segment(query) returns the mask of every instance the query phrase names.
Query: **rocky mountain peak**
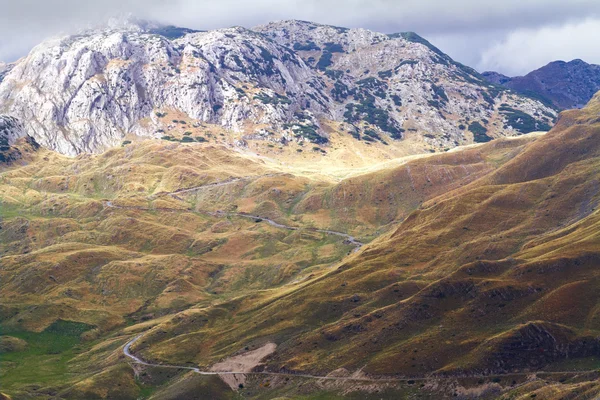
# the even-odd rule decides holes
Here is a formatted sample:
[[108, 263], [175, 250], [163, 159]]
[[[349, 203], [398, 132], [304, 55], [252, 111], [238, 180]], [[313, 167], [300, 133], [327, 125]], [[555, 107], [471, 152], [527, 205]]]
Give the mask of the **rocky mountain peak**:
[[587, 63], [581, 59], [575, 59], [567, 62], [562, 60], [559, 60], [548, 64], [550, 65], [556, 65], [563, 66], [567, 65], [576, 67], [577, 66], [587, 66], [591, 65]]
[[425, 146], [441, 149], [494, 137], [547, 129], [556, 114], [538, 102], [490, 86], [474, 71], [457, 63], [417, 34], [409, 33], [388, 35], [363, 29], [350, 29], [292, 20], [275, 22], [251, 29], [235, 27], [205, 32], [130, 19], [110, 21], [106, 26], [71, 36], [49, 40], [35, 47], [29, 55], [0, 73], [0, 112], [23, 120], [24, 130], [44, 146], [69, 155], [101, 151], [120, 142], [125, 135], [161, 137], [165, 130], [159, 116], [167, 110], [173, 110], [201, 123], [208, 123], [239, 133], [239, 137], [285, 143], [292, 140], [325, 144], [329, 140], [322, 123], [340, 126], [357, 140], [388, 145], [409, 135]]
[[356, 29], [352, 29], [303, 21], [293, 20], [284, 20], [255, 27], [253, 30], [263, 33], [279, 43], [292, 48], [297, 51], [310, 51], [319, 49], [333, 53], [343, 51], [353, 51], [376, 44], [389, 39], [388, 35], [360, 28]]

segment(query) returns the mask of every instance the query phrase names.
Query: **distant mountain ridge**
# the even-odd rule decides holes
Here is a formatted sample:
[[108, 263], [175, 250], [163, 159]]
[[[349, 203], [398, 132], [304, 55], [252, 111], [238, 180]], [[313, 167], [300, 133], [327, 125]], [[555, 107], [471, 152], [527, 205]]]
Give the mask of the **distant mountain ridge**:
[[525, 76], [509, 77], [493, 71], [483, 72], [482, 75], [490, 82], [504, 86], [526, 95], [532, 95], [537, 98], [548, 101], [558, 110], [581, 108], [586, 105], [600, 88], [600, 65], [590, 64], [578, 59], [569, 62], [559, 61], [552, 62], [543, 67], [531, 72]]

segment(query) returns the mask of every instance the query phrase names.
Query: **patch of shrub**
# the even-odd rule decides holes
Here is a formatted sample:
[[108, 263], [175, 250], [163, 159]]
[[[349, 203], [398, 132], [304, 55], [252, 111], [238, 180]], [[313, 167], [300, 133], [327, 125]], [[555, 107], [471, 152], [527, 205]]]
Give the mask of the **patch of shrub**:
[[448, 98], [446, 93], [443, 87], [432, 84], [431, 86], [434, 93], [434, 98], [442, 103], [447, 103], [449, 99]]
[[291, 100], [285, 96], [280, 95], [276, 93], [274, 97], [269, 96], [261, 93], [254, 96], [254, 99], [260, 101], [264, 104], [270, 104], [274, 105], [285, 104], [291, 104]]
[[309, 51], [313, 50], [317, 51], [321, 50], [321, 48], [311, 41], [309, 41], [305, 44], [298, 43], [294, 43], [293, 49], [297, 51]]
[[392, 138], [397, 139], [401, 139], [404, 130], [396, 126], [394, 121], [390, 117], [387, 111], [378, 107], [375, 103], [375, 97], [371, 95], [363, 96], [360, 103], [351, 103], [346, 105], [346, 110], [344, 114], [344, 117], [347, 122], [352, 124], [361, 120], [379, 128], [383, 131], [389, 133]]
[[95, 326], [79, 322], [68, 321], [59, 319], [46, 328], [43, 332], [49, 333], [53, 333], [66, 336], [72, 336], [79, 337], [83, 333], [94, 328]]
[[362, 133], [368, 137], [379, 140], [381, 140], [381, 138], [377, 132], [371, 129], [367, 129]]
[[336, 80], [340, 78], [344, 75], [344, 72], [340, 70], [335, 70], [329, 69], [325, 71], [325, 75], [332, 79]]
[[182, 37], [189, 33], [202, 32], [200, 31], [187, 28], [182, 28], [171, 25], [168, 26], [161, 27], [159, 28], [151, 29], [149, 33], [160, 35], [172, 40]]
[[332, 57], [333, 59], [333, 55], [331, 52], [325, 51], [324, 51], [316, 66], [318, 70], [324, 71], [331, 65], [333, 64]]
[[307, 139], [311, 142], [317, 144], [323, 144], [328, 143], [328, 139], [318, 134], [316, 126], [311, 125], [304, 125], [300, 126], [293, 126], [292, 130], [296, 136], [301, 136]]
[[331, 89], [331, 94], [334, 99], [335, 100], [340, 102], [344, 100], [350, 96], [355, 94], [355, 90], [350, 88], [342, 82], [336, 81], [332, 90]]
[[259, 47], [261, 51], [261, 57], [268, 63], [272, 63], [275, 58], [268, 50], [261, 46], [259, 46]]
[[344, 51], [342, 45], [330, 42], [326, 43], [325, 44], [324, 51], [331, 53], [343, 53]]
[[485, 101], [491, 106], [493, 106], [495, 103], [495, 101], [492, 96], [489, 95], [486, 91], [482, 91], [481, 94], [484, 100]]
[[415, 65], [419, 63], [419, 61], [415, 60], [403, 60], [395, 69], [397, 72], [402, 66], [407, 65]]
[[378, 76], [382, 79], [386, 79], [391, 77], [393, 75], [393, 71], [390, 69], [391, 70], [382, 71], [378, 72]]
[[547, 122], [538, 120], [526, 113], [507, 106], [500, 106], [499, 111], [506, 117], [506, 124], [511, 126], [519, 132], [525, 134], [537, 131], [548, 131], [552, 128]]
[[469, 131], [473, 132], [474, 137], [474, 141], [478, 143], [483, 143], [488, 142], [492, 140], [492, 138], [487, 135], [487, 128], [486, 128], [478, 122], [474, 122], [469, 125]]

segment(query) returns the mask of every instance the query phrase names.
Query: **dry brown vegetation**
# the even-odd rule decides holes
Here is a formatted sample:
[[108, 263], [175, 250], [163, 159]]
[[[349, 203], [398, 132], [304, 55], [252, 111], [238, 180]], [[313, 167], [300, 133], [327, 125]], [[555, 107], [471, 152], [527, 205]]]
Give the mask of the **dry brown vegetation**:
[[[25, 365], [31, 364], [37, 348], [29, 348], [32, 335], [49, 335], [59, 319], [88, 325], [61, 361], [69, 376], [42, 372], [33, 385], [66, 398], [176, 398], [199, 388], [223, 394], [223, 383], [181, 371], [131, 370], [120, 348], [135, 333], [146, 332], [132, 350], [143, 358], [167, 364], [206, 368], [243, 350], [252, 351], [272, 341], [278, 348], [266, 361], [267, 370], [328, 375], [333, 370], [360, 371], [367, 376], [440, 379], [487, 375], [454, 387], [439, 385], [447, 395], [525, 398], [532, 395], [553, 399], [577, 391], [580, 399], [594, 397], [600, 389], [589, 374], [578, 378], [568, 374], [544, 385], [527, 375], [542, 371], [588, 371], [600, 367], [599, 263], [600, 123], [596, 116], [600, 100], [595, 98], [586, 110], [564, 112], [556, 128], [545, 136], [496, 141], [454, 152], [388, 165], [335, 180], [332, 175], [311, 173], [302, 163], [285, 167], [214, 144], [141, 141], [98, 155], [69, 159], [45, 150], [32, 151], [0, 172], [0, 273], [3, 300], [0, 312], [5, 338], [2, 343], [19, 343]], [[4, 391], [24, 396], [34, 390], [10, 373], [19, 369], [18, 360], [6, 364]], [[368, 243], [358, 253], [342, 238], [315, 229], [349, 233]], [[297, 230], [291, 230], [269, 224], [265, 218]], [[326, 388], [334, 399], [340, 388]]]

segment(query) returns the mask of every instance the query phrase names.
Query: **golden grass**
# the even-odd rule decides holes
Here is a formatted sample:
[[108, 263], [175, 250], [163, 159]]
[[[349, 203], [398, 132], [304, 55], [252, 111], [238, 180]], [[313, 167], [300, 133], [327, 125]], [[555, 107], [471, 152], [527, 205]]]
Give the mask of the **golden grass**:
[[[429, 373], [498, 372], [539, 368], [562, 359], [564, 353], [534, 341], [555, 356], [510, 358], [503, 349], [530, 331], [563, 332], [560, 345], [578, 357], [590, 350], [581, 343], [599, 334], [598, 277], [594, 268], [598, 259], [598, 126], [581, 125], [590, 118], [572, 112], [551, 134], [492, 142], [446, 153], [415, 157], [397, 147], [359, 143], [333, 130], [328, 156], [295, 148], [271, 148], [255, 143], [245, 153], [230, 150], [226, 136], [204, 145], [142, 140], [105, 153], [68, 158], [41, 149], [26, 162], [0, 171], [0, 277], [7, 300], [2, 309], [2, 324], [13, 330], [42, 331], [60, 317], [96, 326], [84, 337], [94, 342], [83, 356], [74, 357], [72, 365], [84, 365], [68, 395], [110, 397], [107, 381], [119, 382], [127, 396], [137, 396], [142, 389], [123, 365], [118, 346], [126, 340], [122, 335], [149, 330], [133, 350], [149, 359], [180, 365], [192, 363], [205, 367], [244, 348], [275, 342], [279, 348], [269, 360], [269, 368], [328, 373], [338, 368], [380, 375], [422, 376]], [[369, 243], [358, 253], [340, 237], [319, 232], [314, 228], [350, 233]], [[287, 230], [236, 213], [247, 213], [300, 229]], [[189, 381], [180, 376], [172, 385], [188, 388]]]
[[[217, 320], [202, 328], [173, 322], [162, 326], [169, 340], [154, 339], [151, 345], [140, 348], [147, 357], [178, 361], [174, 351], [183, 345], [176, 332], [195, 332], [194, 341], [204, 350], [193, 358], [200, 364], [220, 358], [243, 344], [273, 339], [279, 346], [270, 367], [323, 373], [341, 367], [351, 371], [362, 367], [366, 373], [417, 376], [429, 373], [498, 373], [539, 369], [568, 357], [584, 357], [597, 351], [594, 337], [600, 332], [597, 290], [599, 278], [594, 266], [599, 260], [596, 205], [600, 199], [597, 181], [600, 144], [599, 126], [564, 125], [533, 142], [522, 139], [500, 141], [459, 152], [413, 161], [407, 165], [380, 173], [350, 178], [335, 186], [317, 188], [298, 203], [303, 220], [344, 221], [340, 218], [308, 217], [330, 209], [344, 210], [343, 193], [369, 192], [388, 195], [398, 186], [371, 188], [380, 179], [381, 185], [391, 182], [381, 174], [405, 174], [401, 181], [420, 194], [406, 220], [345, 261], [340, 268], [313, 277], [299, 285], [238, 301], [224, 325]], [[472, 162], [471, 178], [455, 185], [442, 186], [443, 179], [464, 168]], [[373, 200], [348, 202], [348, 210], [365, 209]], [[360, 221], [382, 226], [382, 221], [367, 211]], [[192, 349], [185, 346], [188, 359]], [[427, 192], [428, 183], [432, 183], [432, 192]], [[407, 179], [409, 166], [413, 180]], [[460, 174], [451, 182], [461, 182]], [[545, 340], [554, 336], [556, 343]]]

